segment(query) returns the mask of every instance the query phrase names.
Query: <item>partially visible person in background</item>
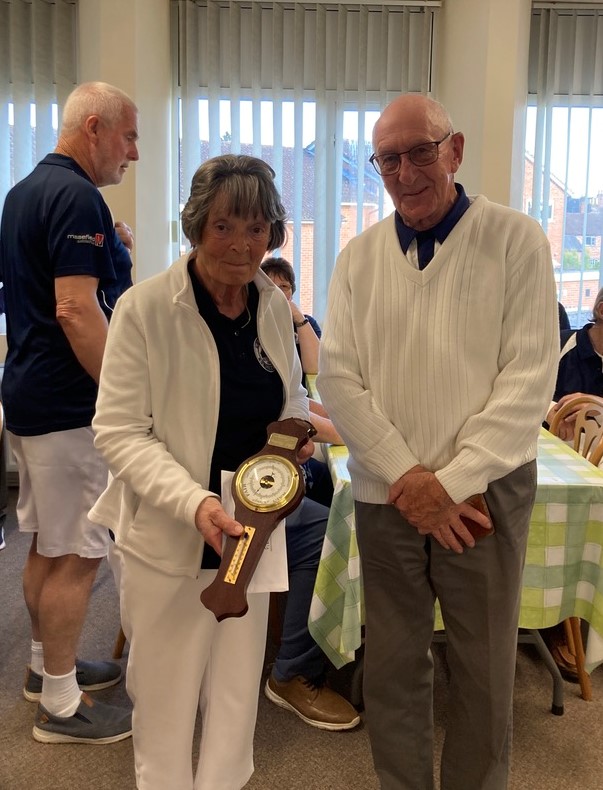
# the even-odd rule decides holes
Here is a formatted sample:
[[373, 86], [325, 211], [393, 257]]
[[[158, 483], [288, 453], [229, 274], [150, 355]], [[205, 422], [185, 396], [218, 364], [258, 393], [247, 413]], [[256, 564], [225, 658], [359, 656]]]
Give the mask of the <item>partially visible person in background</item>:
[[[0, 435], [0, 551], [6, 548], [4, 529], [6, 518], [8, 502], [8, 488], [7, 479], [6, 456], [7, 451], [6, 444], [6, 428], [3, 408], [0, 400], [0, 422], [1, 426]], [[5, 311], [4, 290], [3, 286], [0, 282], [0, 315], [4, 315]]]
[[[360, 717], [349, 701], [328, 686], [328, 659], [309, 631], [308, 622], [313, 593], [327, 526], [329, 512], [328, 508], [306, 496], [296, 511], [286, 519], [286, 538], [289, 585], [284, 612], [281, 637], [274, 663], [264, 688], [266, 697], [279, 706], [295, 714], [307, 724], [319, 729], [335, 731], [352, 729], [360, 723]], [[314, 438], [320, 441], [324, 438], [318, 433]]]
[[[553, 402], [545, 420], [549, 425], [558, 409], [570, 400], [582, 394], [603, 396], [603, 288], [596, 295], [591, 321], [578, 330], [568, 328], [561, 332], [561, 349]], [[558, 435], [567, 442], [573, 440], [576, 415], [583, 405], [578, 405], [575, 411], [569, 413], [560, 423]]]
[[[546, 424], [550, 425], [556, 412], [569, 401], [581, 395], [595, 395], [603, 398], [603, 288], [596, 295], [591, 321], [578, 330], [571, 330], [568, 319], [566, 328], [561, 331], [561, 348], [555, 390], [552, 403], [546, 418]], [[575, 656], [568, 646], [563, 623], [540, 631], [546, 643], [553, 658], [564, 678], [572, 682], [579, 682]], [[564, 441], [573, 442], [575, 422], [578, 412], [583, 408], [583, 404], [579, 404], [567, 414], [559, 424], [557, 433]]]
[[289, 261], [281, 257], [273, 257], [264, 259], [261, 265], [262, 269], [283, 292], [287, 298], [291, 312], [292, 319], [295, 330], [296, 343], [300, 357], [304, 376], [318, 374], [319, 341], [321, 336], [321, 330], [317, 321], [310, 315], [303, 313], [293, 298], [296, 291], [295, 272]]
[[93, 444], [92, 420], [109, 319], [119, 296], [131, 285], [131, 231], [123, 222], [116, 225], [98, 187], [120, 183], [130, 164], [138, 159], [138, 115], [136, 105], [122, 90], [102, 82], [79, 85], [66, 100], [57, 147], [38, 164], [32, 173], [10, 190], [5, 200], [0, 231], [0, 279], [4, 285], [8, 348], [2, 384], [2, 400], [19, 475], [18, 519], [20, 531], [33, 533], [23, 576], [23, 588], [32, 628], [31, 656], [23, 691], [26, 700], [38, 703], [32, 736], [44, 743], [111, 743], [131, 735], [131, 711], [93, 700], [85, 693], [114, 685], [122, 678], [119, 664], [76, 659], [78, 644], [99, 562], [107, 555], [108, 532], [88, 520], [87, 513], [107, 484], [107, 466]]
[[7, 514], [8, 500], [8, 491], [7, 470], [6, 455], [7, 451], [6, 442], [6, 429], [4, 417], [4, 412], [0, 401], [0, 420], [1, 424], [0, 435], [0, 551], [6, 548], [4, 529]]
[[559, 320], [559, 328], [561, 333], [567, 331], [571, 329], [570, 321], [564, 306], [561, 302], [558, 302]]
[[[278, 705], [290, 710], [311, 726], [330, 730], [351, 729], [360, 722], [355, 710], [347, 700], [326, 686], [327, 658], [311, 636], [307, 626], [314, 585], [318, 570], [333, 492], [333, 486], [329, 468], [324, 458], [313, 456], [303, 464], [306, 483], [306, 505], [296, 514], [295, 523], [287, 519], [287, 547], [290, 589], [285, 609], [282, 638], [271, 675], [265, 686], [266, 696]], [[321, 332], [319, 324], [312, 316], [303, 313], [293, 299], [296, 289], [295, 272], [290, 262], [281, 257], [270, 257], [262, 261], [261, 268], [286, 297], [291, 311], [297, 348], [302, 367], [302, 382], [307, 386], [306, 375], [314, 375], [318, 369], [318, 355]], [[323, 444], [343, 444], [342, 440], [321, 403], [309, 397], [310, 420], [318, 432], [314, 438], [318, 448]], [[312, 542], [304, 537], [305, 548], [299, 542], [299, 535], [314, 535]]]
[[[303, 370], [302, 383], [307, 386], [306, 375], [315, 375], [318, 371], [318, 360], [321, 331], [319, 324], [311, 315], [304, 314], [293, 300], [296, 289], [295, 272], [290, 262], [281, 257], [271, 257], [264, 260], [261, 265], [262, 269], [286, 296], [291, 310], [297, 347]], [[330, 507], [333, 494], [333, 487], [329, 469], [324, 459], [313, 457], [304, 466], [306, 476], [307, 496], [325, 506]], [[313, 398], [309, 398], [310, 415], [311, 421], [322, 437], [320, 441], [331, 444], [344, 444], [322, 404]]]
[[[351, 729], [359, 723], [357, 712], [349, 702], [326, 685], [328, 660], [309, 633], [308, 618], [333, 496], [333, 486], [329, 468], [324, 457], [310, 457], [303, 465], [306, 484], [305, 506], [287, 520], [287, 551], [289, 567], [289, 592], [285, 609], [282, 636], [272, 672], [265, 686], [265, 694], [274, 703], [293, 712], [311, 726], [329, 730]], [[289, 261], [279, 257], [270, 257], [262, 261], [261, 268], [286, 297], [291, 311], [295, 338], [302, 369], [302, 382], [307, 386], [306, 375], [316, 374], [318, 367], [318, 354], [321, 331], [318, 322], [311, 316], [303, 313], [293, 299], [296, 289], [295, 272]], [[341, 438], [320, 402], [309, 397], [310, 420], [318, 432], [314, 438], [318, 449], [323, 443], [342, 444]]]

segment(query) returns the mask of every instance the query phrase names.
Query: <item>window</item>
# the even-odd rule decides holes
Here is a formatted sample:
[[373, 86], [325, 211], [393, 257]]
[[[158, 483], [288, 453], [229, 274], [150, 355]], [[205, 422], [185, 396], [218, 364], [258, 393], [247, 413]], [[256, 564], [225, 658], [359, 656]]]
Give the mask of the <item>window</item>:
[[321, 319], [325, 311], [328, 284], [337, 254], [349, 239], [393, 210], [380, 180], [370, 163], [372, 129], [382, 107], [402, 91], [429, 92], [431, 85], [431, 49], [437, 10], [435, 2], [392, 5], [252, 2], [248, 0], [174, 0], [171, 7], [178, 52], [177, 74], [180, 184], [178, 204], [184, 204], [195, 168], [205, 159], [226, 152], [256, 155], [270, 163], [290, 218], [288, 244], [279, 252], [294, 264], [302, 309]]
[[[0, 4], [0, 209], [10, 188], [29, 173], [40, 158], [55, 147], [58, 121], [57, 98], [67, 96], [75, 82], [75, 0], [3, 0]], [[6, 332], [4, 313], [0, 313], [0, 336]]]
[[0, 205], [11, 186], [30, 172], [40, 158], [55, 147], [58, 122], [58, 104], [63, 102], [76, 83], [75, 24], [75, 0], [3, 0], [0, 4], [0, 128]]
[[[285, 246], [277, 253], [292, 262], [299, 261], [298, 292], [303, 302], [302, 309], [311, 313], [314, 309], [314, 260], [315, 234], [321, 231], [320, 224], [315, 221], [316, 213], [316, 102], [307, 101], [301, 102], [301, 156], [296, 156], [295, 131], [295, 105], [293, 101], [275, 102], [270, 100], [260, 101], [260, 151], [253, 144], [253, 103], [242, 99], [236, 108], [226, 99], [220, 102], [220, 153], [234, 152], [232, 131], [235, 112], [240, 115], [240, 153], [259, 156], [271, 165], [277, 174], [280, 192], [289, 213], [288, 238]], [[336, 188], [340, 193], [339, 216], [331, 219], [338, 221], [337, 250], [342, 249], [351, 238], [393, 210], [390, 198], [382, 187], [382, 181], [368, 161], [372, 148], [371, 144], [372, 130], [379, 112], [365, 112], [363, 141], [358, 140], [359, 113], [349, 109], [343, 115], [342, 171]], [[200, 133], [200, 162], [210, 157], [209, 102], [203, 99], [199, 103]], [[282, 136], [277, 146], [274, 141], [274, 112], [281, 112], [283, 117]], [[184, 207], [188, 185], [181, 180], [179, 207]], [[187, 250], [187, 241], [180, 235], [180, 254]], [[361, 156], [365, 162], [361, 177], [358, 163]]]
[[[527, 204], [524, 208], [524, 211], [532, 216], [534, 216], [540, 221], [545, 214], [542, 202], [538, 211], [534, 213], [532, 206], [532, 201], [527, 199]], [[553, 219], [553, 203], [549, 201], [548, 207], [548, 211], [546, 212], [546, 216], [549, 221]]]
[[529, 91], [526, 121], [526, 150], [524, 164], [524, 209], [541, 223], [550, 240], [559, 298], [565, 307], [573, 327], [581, 327], [589, 320], [596, 295], [603, 282], [600, 260], [603, 231], [603, 58], [603, 11], [592, 8], [564, 9], [559, 2], [553, 10], [550, 3], [535, 2], [530, 33]]

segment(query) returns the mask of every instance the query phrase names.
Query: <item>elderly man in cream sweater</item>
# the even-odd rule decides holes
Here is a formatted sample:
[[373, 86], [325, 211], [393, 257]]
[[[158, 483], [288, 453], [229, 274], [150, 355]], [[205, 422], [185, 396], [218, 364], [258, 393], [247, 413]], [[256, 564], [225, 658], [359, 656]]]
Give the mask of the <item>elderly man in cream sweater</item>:
[[[397, 211], [350, 242], [339, 256], [331, 285], [321, 348], [318, 385], [324, 403], [348, 447], [366, 605], [365, 706], [374, 762], [383, 790], [431, 790], [433, 786], [432, 638], [435, 597], [439, 598], [446, 627], [450, 686], [448, 724], [441, 764], [441, 790], [502, 790], [507, 787], [515, 658], [522, 573], [530, 515], [535, 495], [537, 435], [553, 391], [558, 351], [557, 305], [549, 243], [535, 220], [480, 196], [470, 198], [454, 179], [463, 157], [464, 139], [441, 104], [421, 95], [402, 95], [385, 108], [374, 129], [372, 161]], [[468, 500], [482, 494], [477, 510]]]

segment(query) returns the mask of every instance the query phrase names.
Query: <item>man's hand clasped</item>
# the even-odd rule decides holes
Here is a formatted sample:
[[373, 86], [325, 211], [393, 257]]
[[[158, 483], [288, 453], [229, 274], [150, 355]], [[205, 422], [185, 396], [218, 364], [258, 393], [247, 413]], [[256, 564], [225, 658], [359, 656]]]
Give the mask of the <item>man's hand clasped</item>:
[[469, 518], [487, 529], [491, 529], [492, 525], [488, 518], [475, 508], [466, 502], [457, 504], [452, 500], [435, 475], [421, 466], [415, 466], [391, 486], [387, 503], [392, 504], [421, 535], [431, 535], [443, 548], [452, 550], [457, 553], [462, 553], [464, 545], [471, 548], [475, 545], [475, 540], [463, 522], [461, 516]]

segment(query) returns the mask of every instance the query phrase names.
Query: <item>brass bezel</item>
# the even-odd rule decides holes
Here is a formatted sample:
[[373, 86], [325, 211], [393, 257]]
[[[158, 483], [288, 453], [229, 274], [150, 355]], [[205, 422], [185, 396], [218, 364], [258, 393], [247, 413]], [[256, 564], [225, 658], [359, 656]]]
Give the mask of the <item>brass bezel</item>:
[[[235, 481], [235, 490], [237, 498], [248, 508], [256, 512], [274, 512], [286, 506], [294, 496], [298, 489], [300, 478], [300, 474], [298, 468], [288, 459], [280, 455], [272, 454], [265, 454], [249, 459], [242, 465], [237, 473]], [[272, 460], [286, 467], [290, 474], [291, 478], [290, 484], [288, 489], [282, 497], [276, 502], [270, 505], [258, 505], [252, 502], [247, 498], [242, 489], [242, 479], [247, 471], [253, 466], [267, 460]]]

